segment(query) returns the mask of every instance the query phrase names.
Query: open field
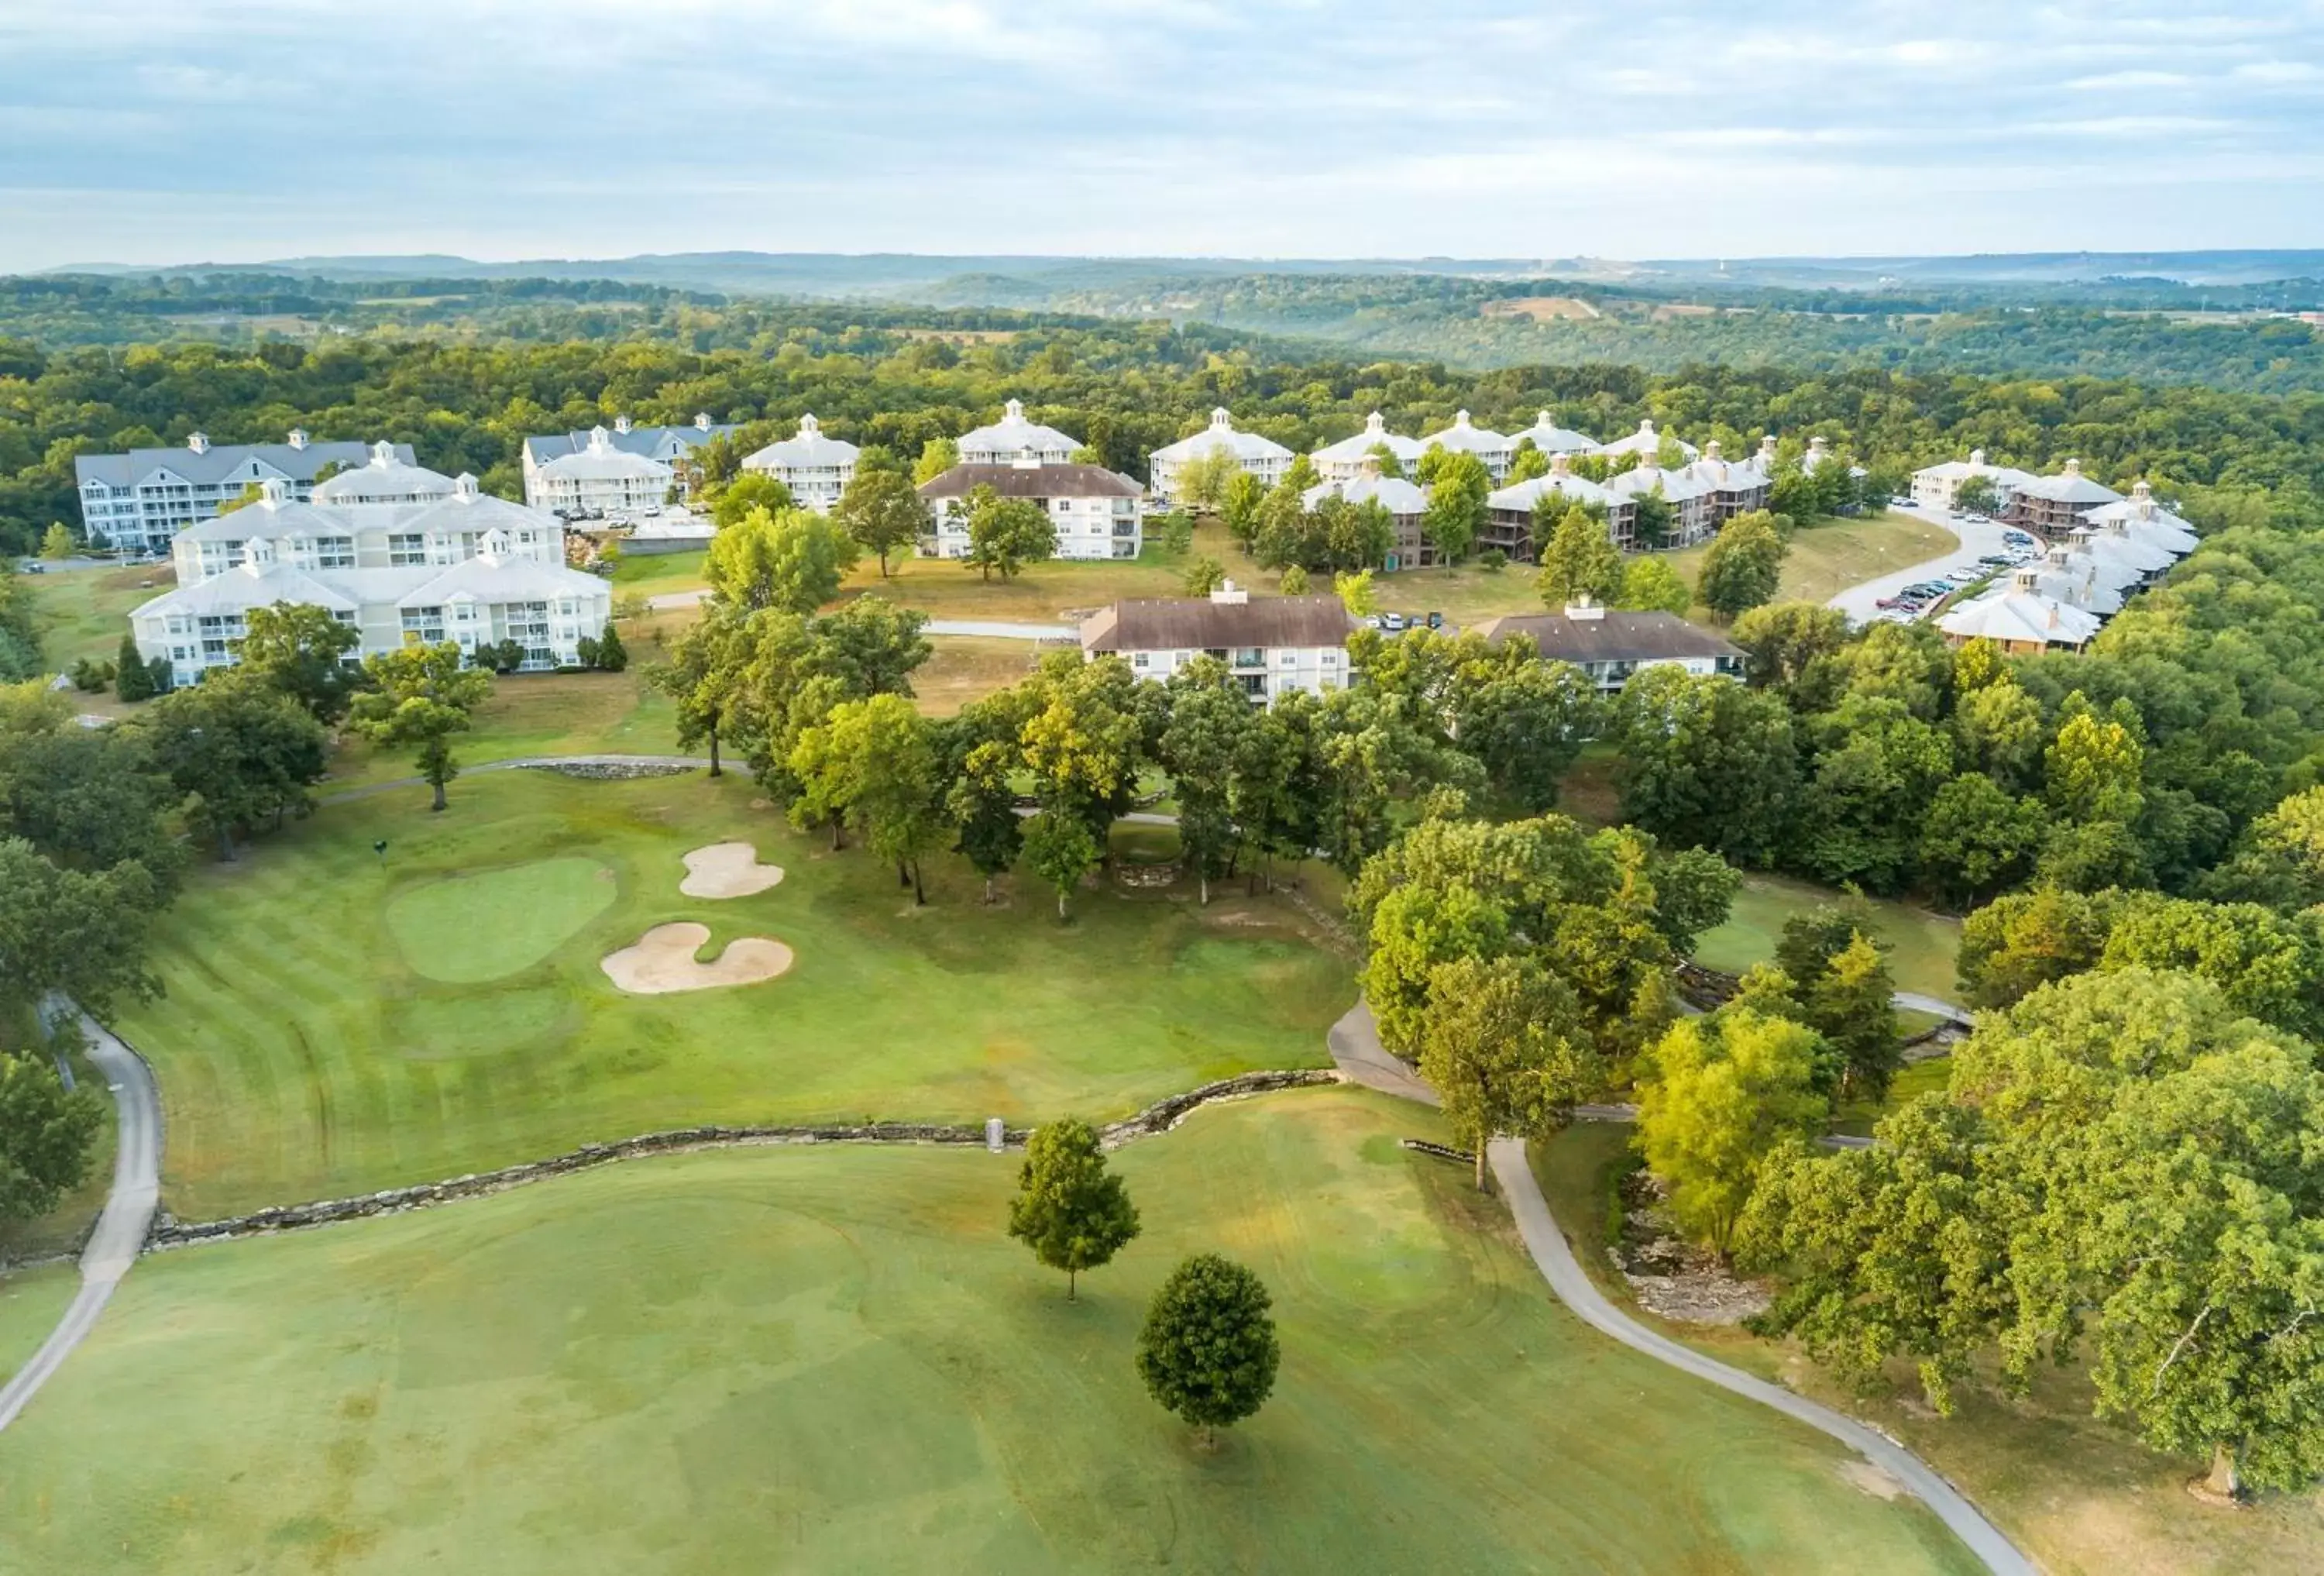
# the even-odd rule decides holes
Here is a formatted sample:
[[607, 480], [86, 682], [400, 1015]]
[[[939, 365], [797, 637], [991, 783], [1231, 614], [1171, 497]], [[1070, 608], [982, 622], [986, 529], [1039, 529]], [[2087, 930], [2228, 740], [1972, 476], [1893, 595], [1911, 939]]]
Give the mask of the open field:
[[[1782, 571], [1777, 600], [1805, 600], [1822, 604], [1849, 585], [1930, 560], [1955, 548], [1960, 539], [1941, 526], [1900, 511], [1862, 519], [1821, 521], [1795, 530]], [[1668, 561], [1691, 585], [1697, 578], [1707, 545], [1673, 553]]]
[[[236, 864], [201, 866], [161, 925], [155, 960], [167, 996], [125, 1014], [119, 1028], [156, 1065], [168, 1118], [163, 1202], [189, 1220], [487, 1168], [635, 1132], [697, 1123], [1120, 1115], [1165, 1094], [1247, 1069], [1322, 1064], [1325, 1028], [1353, 996], [1347, 962], [1309, 944], [1310, 923], [1285, 900], [1230, 894], [1204, 911], [1176, 895], [1084, 890], [1071, 926], [1058, 926], [1047, 894], [1028, 889], [989, 909], [965, 865], [931, 859], [927, 909], [868, 855], [792, 833], [740, 777], [590, 783], [521, 770], [456, 781], [447, 813], [433, 816], [420, 788], [338, 804], [254, 844]], [[599, 962], [658, 924], [708, 925], [710, 958], [735, 936], [763, 935], [794, 949], [797, 964], [779, 981], [650, 998], [614, 990]], [[752, 897], [710, 902], [680, 895], [687, 851], [740, 839], [787, 872], [782, 884]], [[489, 885], [488, 906], [444, 909], [446, 889], [466, 899]]]
[[[1924, 1509], [1855, 1486], [1844, 1452], [1820, 1436], [1602, 1341], [1564, 1313], [1457, 1168], [1398, 1150], [1398, 1135], [1434, 1132], [1433, 1118], [1362, 1092], [1329, 1089], [1216, 1108], [1119, 1157], [1146, 1232], [1068, 1304], [1062, 1282], [1002, 1233], [1017, 1159], [950, 1150], [829, 1147], [729, 1151], [625, 1165], [429, 1212], [158, 1256], [132, 1276], [91, 1341], [19, 1423], [0, 1459], [0, 1540], [20, 1570], [199, 1572], [925, 1571], [1968, 1571], [1971, 1563]], [[1143, 1394], [1130, 1359], [1146, 1299], [1182, 1254], [1213, 1248], [1250, 1264], [1274, 1292], [1285, 1359], [1269, 1405], [1210, 1453]]]
[[81, 1282], [78, 1266], [69, 1263], [47, 1265], [0, 1274], [0, 1383], [4, 1383], [40, 1350], [76, 1294]]
[[1042, 649], [1033, 642], [1012, 638], [930, 636], [933, 655], [911, 677], [920, 712], [932, 717], [951, 717], [970, 703], [1020, 681], [1031, 671]]
[[704, 571], [707, 555], [706, 548], [663, 554], [624, 556], [616, 563], [611, 581], [616, 598], [628, 594], [650, 595], [698, 588], [706, 584]]
[[110, 660], [116, 657], [123, 635], [128, 632], [126, 615], [135, 607], [170, 590], [176, 584], [174, 570], [168, 564], [46, 571], [23, 582], [32, 592], [43, 655], [52, 671], [66, 672], [82, 658]]
[[[463, 766], [536, 754], [616, 753], [676, 753], [674, 713], [668, 699], [646, 685], [641, 669], [652, 650], [649, 645], [624, 672], [521, 675], [496, 678], [491, 697], [475, 713], [472, 731], [454, 736], [454, 754]], [[409, 749], [379, 749], [350, 734], [330, 759], [330, 776], [318, 792], [409, 777], [417, 773]]]
[[1896, 1394], [1858, 1396], [1835, 1383], [1792, 1343], [1764, 1341], [1740, 1329], [1667, 1323], [1641, 1309], [1608, 1261], [1606, 1231], [1614, 1181], [1625, 1162], [1630, 1129], [1613, 1124], [1581, 1123], [1532, 1148], [1533, 1168], [1577, 1257], [1609, 1296], [1643, 1321], [1720, 1359], [1862, 1417], [1894, 1436], [1947, 1475], [2046, 1570], [2061, 1576], [2231, 1576], [2324, 1569], [2324, 1491], [2268, 1496], [2241, 1511], [2208, 1507], [2182, 1491], [2208, 1463], [2157, 1456], [2124, 1431], [2090, 1417], [2091, 1389], [2080, 1372], [2040, 1369], [2029, 1400], [2008, 1401], [1989, 1387], [1961, 1387], [1954, 1417], [1938, 1418], [1923, 1404], [1907, 1365], [1893, 1369]]
[[[1771, 961], [1785, 921], [1821, 904], [1840, 902], [1842, 894], [1805, 882], [1775, 875], [1747, 873], [1726, 923], [1701, 936], [1693, 956], [1705, 966], [1738, 973], [1757, 963]], [[1878, 940], [1889, 947], [1888, 960], [1897, 988], [1951, 1000], [1958, 995], [1956, 967], [1960, 938], [1960, 922], [1895, 900], [1867, 899]]]

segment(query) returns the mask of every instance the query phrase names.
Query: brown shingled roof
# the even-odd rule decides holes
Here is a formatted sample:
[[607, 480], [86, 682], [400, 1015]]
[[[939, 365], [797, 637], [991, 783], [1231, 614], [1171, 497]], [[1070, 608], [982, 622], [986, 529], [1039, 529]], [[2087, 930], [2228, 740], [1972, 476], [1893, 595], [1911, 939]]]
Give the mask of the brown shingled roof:
[[964, 497], [979, 485], [990, 486], [1002, 498], [1102, 497], [1141, 497], [1144, 489], [1132, 480], [1099, 465], [1084, 464], [1050, 464], [1037, 465], [972, 463], [958, 465], [918, 487], [918, 495], [925, 500]]
[[1572, 619], [1561, 613], [1502, 616], [1480, 622], [1475, 631], [1496, 647], [1515, 634], [1531, 637], [1542, 657], [1577, 663], [1665, 660], [1723, 657], [1740, 659], [1745, 654], [1729, 641], [1669, 613], [1606, 610], [1600, 618]]
[[1086, 652], [1250, 648], [1322, 648], [1343, 646], [1353, 625], [1339, 598], [1329, 594], [1257, 598], [1245, 603], [1217, 604], [1205, 599], [1144, 599], [1118, 602], [1093, 615], [1081, 626], [1081, 640]]

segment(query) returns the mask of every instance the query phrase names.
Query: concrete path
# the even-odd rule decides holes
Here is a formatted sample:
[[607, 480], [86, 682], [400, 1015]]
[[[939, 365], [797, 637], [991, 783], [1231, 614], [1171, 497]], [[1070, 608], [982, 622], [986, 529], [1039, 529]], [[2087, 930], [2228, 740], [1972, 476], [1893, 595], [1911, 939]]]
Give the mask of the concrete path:
[[1948, 553], [1907, 568], [1850, 586], [1829, 600], [1828, 605], [1844, 611], [1853, 624], [1863, 625], [1879, 616], [1878, 600], [1894, 595], [1906, 585], [1923, 580], [1941, 578], [1953, 568], [1975, 566], [1978, 558], [2005, 551], [2002, 533], [2006, 528], [1998, 523], [1975, 524], [1951, 519], [1936, 511], [1915, 509], [1897, 512], [1938, 526], [1958, 537], [1958, 545]]
[[89, 1041], [89, 1058], [106, 1076], [115, 1095], [117, 1115], [116, 1158], [112, 1189], [80, 1260], [82, 1286], [60, 1322], [34, 1356], [0, 1390], [0, 1429], [5, 1429], [94, 1327], [116, 1286], [134, 1262], [147, 1237], [157, 1205], [161, 1115], [156, 1085], [145, 1063], [115, 1037], [84, 1014], [78, 1020]]
[[1974, 1028], [1974, 1018], [1969, 1010], [1954, 1003], [1923, 993], [1899, 991], [1892, 996], [1892, 1005], [1899, 1010], [1919, 1011], [1941, 1018], [1965, 1028]]

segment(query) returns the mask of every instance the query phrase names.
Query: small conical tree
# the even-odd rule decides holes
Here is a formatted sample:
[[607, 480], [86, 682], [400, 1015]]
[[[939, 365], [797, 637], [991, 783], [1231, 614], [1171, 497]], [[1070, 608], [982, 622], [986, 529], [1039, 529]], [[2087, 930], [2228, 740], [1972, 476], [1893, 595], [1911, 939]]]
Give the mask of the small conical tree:
[[1108, 1173], [1095, 1131], [1085, 1122], [1067, 1119], [1038, 1128], [1028, 1141], [1017, 1198], [1010, 1204], [1009, 1234], [1026, 1241], [1042, 1265], [1068, 1273], [1068, 1300], [1074, 1300], [1078, 1272], [1103, 1265], [1140, 1231], [1139, 1219], [1120, 1179]]
[[1205, 1446], [1215, 1445], [1215, 1430], [1253, 1415], [1270, 1393], [1281, 1359], [1267, 1290], [1253, 1272], [1218, 1255], [1202, 1254], [1185, 1259], [1157, 1292], [1138, 1343], [1136, 1362], [1139, 1373], [1157, 1403], [1203, 1431]]
[[627, 650], [615, 625], [609, 621], [596, 644], [595, 668], [607, 672], [617, 673], [625, 669], [629, 659]]
[[118, 697], [126, 702], [141, 701], [152, 698], [156, 690], [152, 670], [139, 651], [133, 634], [124, 633], [116, 662], [115, 688]]

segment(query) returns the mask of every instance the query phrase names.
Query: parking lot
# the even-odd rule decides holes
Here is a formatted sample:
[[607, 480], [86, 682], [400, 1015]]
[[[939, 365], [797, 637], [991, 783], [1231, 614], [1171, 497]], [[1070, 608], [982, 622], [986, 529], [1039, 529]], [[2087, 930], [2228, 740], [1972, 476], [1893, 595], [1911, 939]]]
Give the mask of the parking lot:
[[1944, 594], [1996, 574], [2006, 572], [2015, 558], [2038, 556], [2038, 544], [2010, 539], [2025, 536], [1996, 521], [1956, 517], [1921, 506], [1909, 511], [1921, 518], [1936, 521], [1960, 538], [1960, 545], [1946, 555], [1852, 587], [1831, 599], [1829, 604], [1846, 613], [1852, 623], [1861, 625], [1879, 620], [1910, 620], [1925, 614]]

